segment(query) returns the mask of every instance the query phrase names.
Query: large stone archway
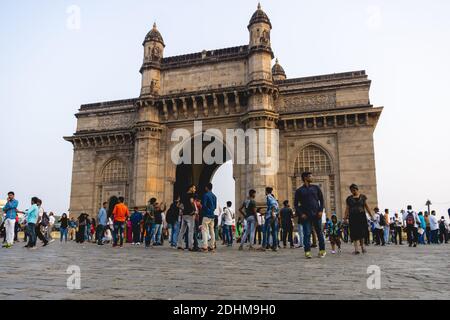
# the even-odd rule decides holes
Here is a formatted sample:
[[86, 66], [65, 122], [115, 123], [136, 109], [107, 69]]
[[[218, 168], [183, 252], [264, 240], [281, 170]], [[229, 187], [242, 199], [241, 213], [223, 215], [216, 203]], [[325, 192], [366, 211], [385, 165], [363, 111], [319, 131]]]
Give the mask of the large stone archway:
[[[270, 36], [272, 25], [266, 14], [259, 8], [248, 24], [249, 44], [224, 49], [212, 50], [171, 57], [164, 57], [165, 43], [155, 24], [144, 40], [144, 56], [141, 70], [142, 82], [139, 98], [82, 105], [77, 115], [77, 129], [75, 134], [65, 138], [74, 145], [74, 157], [72, 174], [71, 213], [85, 212], [96, 215], [104, 183], [99, 180], [104, 163], [109, 159], [120, 158], [129, 170], [125, 189], [126, 201], [131, 206], [143, 207], [152, 196], [167, 203], [189, 183], [203, 184], [210, 179], [218, 164], [179, 165], [171, 160], [171, 153], [175, 144], [171, 139], [173, 132], [182, 129], [192, 132], [195, 121], [201, 121], [204, 130], [215, 129], [224, 135], [227, 129], [278, 131], [277, 159], [276, 170], [264, 171], [265, 163], [234, 163], [235, 201], [241, 203], [250, 188], [257, 190], [259, 205], [264, 206], [264, 188], [272, 185], [279, 200], [292, 199], [292, 191], [298, 184], [298, 174], [306, 165], [300, 163], [299, 153], [316, 154], [330, 163], [329, 169], [317, 173], [318, 180], [327, 195], [327, 213], [336, 212], [339, 216], [343, 212], [348, 185], [355, 182], [368, 197], [370, 206], [377, 206], [377, 198], [373, 133], [382, 110], [373, 106], [369, 100], [370, 81], [364, 70], [298, 78], [287, 78], [285, 71], [277, 61], [272, 66], [273, 56]], [[248, 152], [254, 145], [246, 142], [244, 149]], [[265, 148], [270, 144], [258, 142], [258, 148]]]

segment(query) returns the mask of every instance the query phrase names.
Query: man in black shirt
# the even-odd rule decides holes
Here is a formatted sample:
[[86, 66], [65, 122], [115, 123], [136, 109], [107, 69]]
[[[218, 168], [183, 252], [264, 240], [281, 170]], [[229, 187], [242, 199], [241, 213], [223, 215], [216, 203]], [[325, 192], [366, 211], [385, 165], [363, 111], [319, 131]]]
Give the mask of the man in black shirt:
[[318, 186], [312, 184], [312, 174], [309, 172], [302, 173], [303, 186], [296, 190], [294, 203], [296, 214], [300, 217], [299, 219], [303, 226], [304, 238], [304, 245], [305, 257], [309, 259], [312, 258], [311, 253], [311, 236], [312, 230], [314, 227], [319, 240], [319, 257], [323, 258], [326, 254], [324, 237], [321, 229], [322, 222], [322, 218], [324, 207], [323, 208], [324, 201], [322, 192]]

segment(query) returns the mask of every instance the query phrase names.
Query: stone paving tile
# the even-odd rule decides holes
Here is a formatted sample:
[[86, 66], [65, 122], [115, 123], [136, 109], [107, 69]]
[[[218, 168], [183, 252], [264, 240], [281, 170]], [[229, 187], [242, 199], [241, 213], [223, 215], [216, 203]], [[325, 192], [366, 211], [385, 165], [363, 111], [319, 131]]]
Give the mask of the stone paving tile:
[[[73, 243], [61, 244], [55, 241], [50, 246], [33, 251], [22, 248], [23, 243], [19, 243], [11, 249], [0, 249], [0, 299], [118, 299], [192, 299], [196, 300], [235, 299], [289, 299], [296, 300], [325, 299], [450, 299], [448, 287], [450, 280], [450, 245], [411, 247], [404, 246], [369, 247], [369, 255], [353, 256], [351, 245], [344, 245], [342, 255], [329, 255], [324, 259], [304, 260], [302, 249], [287, 249], [276, 252], [240, 252], [235, 248], [219, 247], [217, 253], [187, 253], [165, 247], [149, 249], [127, 246], [122, 249], [114, 249], [109, 246], [100, 247], [89, 243], [81, 245]], [[68, 276], [66, 272], [68, 265], [78, 265], [81, 269], [81, 290], [70, 291], [66, 286]], [[381, 290], [369, 290], [366, 285], [367, 277], [367, 268], [370, 264], [381, 267]]]

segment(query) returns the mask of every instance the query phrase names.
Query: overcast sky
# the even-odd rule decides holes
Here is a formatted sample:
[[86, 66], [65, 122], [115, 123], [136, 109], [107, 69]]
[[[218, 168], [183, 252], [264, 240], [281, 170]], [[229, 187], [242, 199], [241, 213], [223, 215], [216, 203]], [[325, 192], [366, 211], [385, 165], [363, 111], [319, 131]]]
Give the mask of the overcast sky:
[[[4, 198], [9, 190], [14, 190], [24, 208], [32, 195], [43, 198], [46, 209], [58, 212], [68, 210], [72, 162], [72, 145], [61, 138], [74, 132], [76, 121], [74, 115], [81, 104], [100, 101], [137, 97], [140, 90], [140, 68], [142, 61], [142, 41], [155, 20], [166, 42], [165, 56], [175, 55], [239, 45], [248, 43], [247, 24], [257, 5], [257, 1], [237, 0], [230, 1], [194, 0], [190, 1], [112, 0], [60, 1], [0, 0], [0, 131], [2, 154], [0, 158], [0, 198]], [[273, 23], [272, 47], [289, 78], [365, 69], [372, 81], [371, 104], [385, 107], [375, 133], [377, 177], [380, 208], [400, 209], [410, 203], [417, 209], [423, 209], [428, 197], [441, 216], [450, 208], [450, 127], [448, 123], [450, 114], [450, 1], [397, 1], [356, 0], [334, 1], [265, 0], [261, 4]], [[213, 179], [219, 186], [220, 200], [224, 202], [231, 187], [231, 175], [229, 166], [218, 173], [222, 178]], [[70, 16], [80, 8], [80, 29]]]

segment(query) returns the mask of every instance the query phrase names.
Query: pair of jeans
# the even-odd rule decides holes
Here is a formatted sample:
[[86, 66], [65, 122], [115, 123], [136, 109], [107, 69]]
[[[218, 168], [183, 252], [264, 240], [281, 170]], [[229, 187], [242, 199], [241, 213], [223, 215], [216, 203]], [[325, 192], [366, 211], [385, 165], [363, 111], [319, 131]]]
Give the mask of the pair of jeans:
[[275, 249], [278, 247], [278, 220], [276, 215], [274, 219], [273, 217], [266, 218], [264, 225], [264, 231], [263, 229], [264, 234], [263, 239], [263, 247], [267, 248], [270, 244], [269, 237], [272, 236], [272, 248]]
[[402, 227], [400, 226], [396, 226], [394, 230], [394, 234], [395, 244], [398, 244], [398, 242], [401, 246], [402, 242]]
[[209, 246], [211, 250], [215, 248], [215, 237], [214, 222], [214, 218], [203, 217], [202, 224], [202, 233], [203, 249], [207, 249], [208, 247], [208, 232], [209, 234], [210, 238], [210, 242]]
[[176, 222], [168, 225], [171, 230], [169, 241], [171, 246], [174, 247], [176, 247], [179, 233], [180, 224], [178, 221]]
[[304, 235], [303, 226], [300, 222], [298, 225], [298, 241], [299, 247], [303, 247], [304, 243]]
[[132, 225], [132, 238], [133, 238], [132, 242], [135, 243], [139, 243], [140, 241], [140, 224], [138, 223]]
[[161, 238], [162, 224], [155, 224], [157, 223], [153, 224], [152, 233], [152, 242], [155, 244], [161, 244]]
[[28, 242], [27, 246], [31, 248], [32, 247], [36, 246], [36, 225], [33, 223], [28, 223], [26, 227], [26, 232], [28, 236]]
[[145, 235], [145, 246], [148, 247], [151, 245], [151, 241], [153, 237], [153, 223], [149, 223], [144, 225]]
[[384, 242], [386, 243], [390, 243], [389, 238], [390, 231], [390, 227], [386, 225], [385, 227], [384, 225]]
[[259, 225], [257, 226], [256, 227], [254, 241], [255, 246], [256, 245], [257, 241], [260, 246], [262, 242], [262, 227], [263, 226]]
[[188, 248], [191, 249], [193, 248], [194, 233], [195, 223], [194, 216], [188, 215], [183, 215], [182, 219], [182, 223], [180, 232], [178, 236], [177, 246], [180, 248], [184, 248], [184, 247], [183, 243], [187, 228], [188, 230]]
[[67, 242], [68, 229], [66, 228], [65, 228], [60, 227], [60, 242], [62, 242], [64, 238], [65, 242]]
[[114, 227], [113, 236], [114, 246], [117, 246], [119, 242], [121, 247], [122, 245], [123, 247], [124, 237], [124, 222], [115, 221], [114, 223]]
[[318, 237], [319, 243], [319, 250], [325, 250], [325, 241], [324, 236], [321, 230], [321, 224], [322, 224], [321, 220], [316, 217], [310, 218], [308, 216], [308, 219], [302, 223], [303, 228], [304, 242], [303, 241], [304, 247], [304, 251], [306, 252], [310, 252], [311, 250], [311, 237], [314, 229]]
[[438, 244], [438, 235], [439, 231], [438, 229], [436, 230], [431, 230], [431, 243], [434, 244]]
[[376, 244], [379, 245], [385, 245], [384, 230], [385, 229], [381, 229], [375, 228]]
[[[233, 241], [232, 226], [230, 225], [223, 225], [223, 234], [225, 242], [228, 245], [232, 245]], [[241, 245], [243, 242], [243, 237], [241, 240]]]
[[427, 243], [430, 244], [431, 242], [431, 231], [430, 227], [426, 227], [426, 232], [425, 232], [427, 239]]
[[289, 225], [283, 225], [282, 228], [283, 231], [282, 236], [283, 242], [283, 246], [286, 247], [287, 243], [287, 239], [289, 242], [291, 247], [294, 245], [293, 240], [293, 228], [292, 224], [287, 224]]
[[418, 240], [417, 232], [417, 228], [413, 226], [407, 226], [406, 230], [407, 234], [407, 240], [409, 245], [416, 244], [417, 244]]
[[103, 238], [105, 227], [104, 225], [99, 224], [97, 227], [96, 232], [96, 237], [98, 246], [99, 245], [103, 244]]
[[251, 217], [247, 217], [246, 221], [247, 223], [245, 231], [241, 239], [241, 243], [240, 245], [242, 248], [244, 244], [248, 237], [249, 237], [249, 241], [250, 247], [252, 247], [255, 239], [256, 222], [256, 218], [253, 216], [249, 216]]

